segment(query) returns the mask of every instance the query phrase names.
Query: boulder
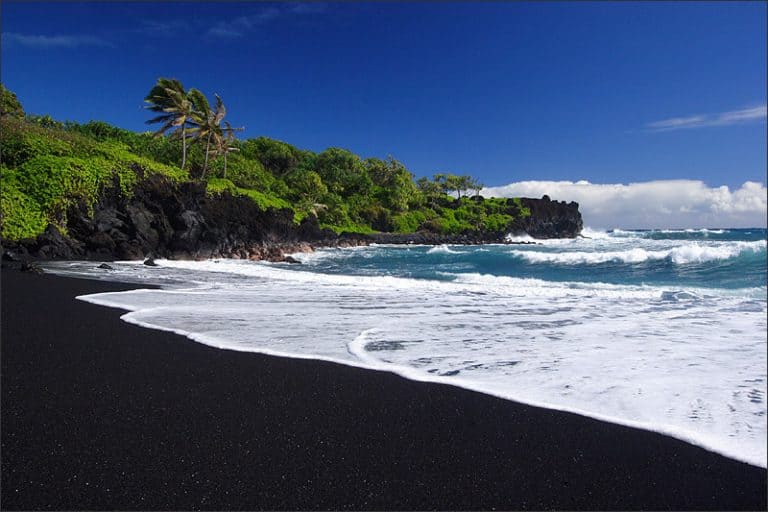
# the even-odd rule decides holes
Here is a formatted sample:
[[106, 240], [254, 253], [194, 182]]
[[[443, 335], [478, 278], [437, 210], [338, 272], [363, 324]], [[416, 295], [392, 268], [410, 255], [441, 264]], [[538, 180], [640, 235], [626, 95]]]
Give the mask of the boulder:
[[44, 273], [41, 267], [35, 263], [31, 262], [23, 262], [20, 267], [21, 272], [27, 272], [37, 274], [42, 274]]
[[38, 258], [51, 260], [58, 259], [71, 260], [76, 259], [84, 254], [84, 244], [77, 240], [64, 236], [55, 225], [49, 224], [43, 233], [37, 237], [34, 243], [34, 250], [30, 251]]

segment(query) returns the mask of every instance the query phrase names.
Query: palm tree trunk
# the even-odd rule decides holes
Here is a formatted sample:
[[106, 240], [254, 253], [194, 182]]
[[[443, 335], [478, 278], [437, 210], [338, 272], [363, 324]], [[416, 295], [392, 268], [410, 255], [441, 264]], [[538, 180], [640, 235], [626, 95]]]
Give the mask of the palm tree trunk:
[[205, 175], [207, 168], [209, 158], [210, 140], [212, 133], [213, 132], [209, 132], [207, 139], [205, 157], [204, 165], [202, 174], [201, 178], [202, 180], [205, 176]]
[[223, 178], [225, 178], [226, 180], [227, 164], [227, 153], [225, 150], [224, 157], [224, 163]]
[[185, 131], [185, 127], [183, 124], [182, 129], [182, 160], [181, 169], [183, 170], [185, 166], [186, 160], [186, 140]]

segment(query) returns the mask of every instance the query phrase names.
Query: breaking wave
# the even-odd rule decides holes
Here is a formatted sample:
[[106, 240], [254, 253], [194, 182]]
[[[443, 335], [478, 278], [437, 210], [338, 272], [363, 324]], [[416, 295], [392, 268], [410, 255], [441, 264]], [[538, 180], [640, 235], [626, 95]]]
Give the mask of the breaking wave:
[[714, 246], [708, 246], [695, 243], [686, 244], [662, 250], [650, 250], [638, 247], [621, 251], [561, 252], [538, 252], [513, 250], [509, 253], [533, 263], [549, 263], [573, 265], [578, 264], [596, 264], [609, 262], [634, 263], [640, 263], [652, 260], [668, 260], [675, 264], [682, 265], [694, 263], [701, 263], [735, 258], [747, 253], [757, 253], [766, 249], [766, 240], [745, 242], [732, 242], [724, 245]]

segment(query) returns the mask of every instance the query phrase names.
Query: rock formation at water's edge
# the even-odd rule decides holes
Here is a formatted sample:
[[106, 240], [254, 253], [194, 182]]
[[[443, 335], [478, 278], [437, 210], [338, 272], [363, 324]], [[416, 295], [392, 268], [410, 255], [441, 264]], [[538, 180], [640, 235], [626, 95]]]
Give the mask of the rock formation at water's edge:
[[527, 234], [534, 238], [570, 238], [578, 236], [583, 226], [577, 203], [553, 202], [546, 196], [540, 199], [523, 198], [517, 206], [510, 200], [510, 208], [521, 206], [530, 210], [530, 216], [519, 216], [506, 230], [497, 232], [472, 231], [451, 235], [422, 231], [410, 234], [380, 233], [371, 235], [344, 233], [338, 235], [329, 229], [322, 229], [313, 215], [298, 223], [293, 223], [293, 211], [287, 208], [262, 210], [250, 199], [225, 192], [219, 195], [206, 195], [205, 184], [197, 182], [174, 183], [158, 174], [139, 182], [129, 199], [120, 194], [117, 186], [105, 190], [94, 207], [82, 204], [72, 206], [67, 213], [65, 234], [51, 224], [38, 238], [16, 242], [4, 241], [4, 259], [79, 260], [135, 260], [147, 257], [181, 259], [236, 258], [275, 261], [284, 261], [287, 253], [312, 251], [316, 247], [343, 247], [380, 243], [459, 244], [505, 243], [507, 236]]

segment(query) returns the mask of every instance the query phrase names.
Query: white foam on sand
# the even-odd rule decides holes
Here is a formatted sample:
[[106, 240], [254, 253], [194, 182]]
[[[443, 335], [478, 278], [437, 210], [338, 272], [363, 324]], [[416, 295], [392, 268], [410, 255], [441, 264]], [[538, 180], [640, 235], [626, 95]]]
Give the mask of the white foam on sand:
[[147, 270], [137, 263], [116, 265], [118, 273], [142, 272], [158, 279], [185, 279], [204, 284], [186, 289], [139, 290], [83, 296], [81, 300], [129, 310], [122, 318], [134, 324], [176, 332], [213, 347], [291, 357], [322, 360], [392, 372], [414, 380], [446, 383], [516, 401], [571, 412], [666, 434], [755, 465], [766, 467], [766, 303], [764, 290], [706, 290], [596, 283], [565, 283], [477, 274], [458, 274], [453, 281], [434, 281], [383, 276], [330, 275], [238, 260], [200, 262], [159, 260], [160, 267]]

